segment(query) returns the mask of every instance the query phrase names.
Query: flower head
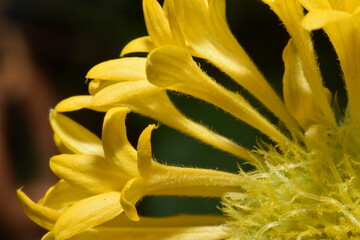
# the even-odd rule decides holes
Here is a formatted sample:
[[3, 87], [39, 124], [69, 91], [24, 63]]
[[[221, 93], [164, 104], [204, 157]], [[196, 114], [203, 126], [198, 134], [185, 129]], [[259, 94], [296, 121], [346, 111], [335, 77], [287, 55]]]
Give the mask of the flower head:
[[[225, 19], [225, 0], [165, 0], [163, 7], [155, 0], [143, 0], [145, 20], [149, 35], [133, 40], [123, 49], [121, 58], [101, 63], [89, 71], [89, 95], [71, 97], [60, 102], [50, 114], [50, 121], [55, 133], [55, 140], [63, 154], [53, 157], [50, 162], [51, 169], [62, 179], [38, 203], [34, 203], [19, 190], [19, 199], [30, 218], [50, 231], [43, 239], [205, 239], [357, 239], [360, 235], [360, 210], [358, 206], [360, 197], [359, 161], [360, 157], [360, 52], [357, 45], [360, 41], [360, 3], [356, 0], [333, 1], [329, 0], [263, 0], [279, 17], [291, 37], [283, 52], [285, 70], [283, 76], [283, 98], [278, 95], [231, 33]], [[149, 117], [241, 159], [252, 165], [255, 170], [247, 171], [240, 169], [238, 174], [213, 170], [170, 166], [158, 163], [153, 159], [150, 138], [155, 125], [150, 125], [141, 133], [136, 150], [126, 138], [125, 116], [130, 111]], [[247, 149], [187, 117], [176, 108], [167, 95], [168, 90], [188, 95], [209, 103], [260, 131], [268, 137], [252, 149]], [[135, 206], [141, 198], [149, 195], [166, 195], [212, 197], [222, 198], [224, 217], [193, 215], [159, 218], [140, 217]], [[348, 105], [341, 114], [335, 114], [336, 97], [324, 85], [311, 38], [311, 30], [323, 29], [328, 36], [338, 56], [348, 97]], [[224, 87], [204, 72], [196, 61], [197, 57], [205, 59], [227, 75], [262, 103], [279, 121], [279, 126], [273, 123], [260, 113], [242, 95]], [[72, 111], [85, 108], [106, 112], [101, 139], [59, 112]], [[147, 57], [122, 57], [135, 52], [148, 52]]]

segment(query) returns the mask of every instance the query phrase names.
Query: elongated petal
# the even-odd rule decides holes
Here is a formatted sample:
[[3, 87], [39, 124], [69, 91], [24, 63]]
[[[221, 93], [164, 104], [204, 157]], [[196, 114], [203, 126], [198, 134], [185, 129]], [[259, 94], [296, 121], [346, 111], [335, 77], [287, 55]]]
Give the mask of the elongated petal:
[[102, 80], [94, 79], [90, 81], [88, 85], [88, 90], [90, 95], [94, 95], [101, 90], [109, 86], [118, 82], [119, 81]]
[[303, 22], [304, 27], [310, 30], [319, 28], [323, 28], [329, 37], [331, 42], [332, 43], [339, 58], [342, 71], [343, 71], [344, 79], [346, 84], [349, 102], [352, 113], [352, 119], [356, 122], [360, 121], [360, 95], [358, 94], [360, 90], [360, 85], [358, 80], [360, 77], [360, 68], [356, 66], [360, 65], [360, 51], [358, 45], [360, 41], [360, 14], [354, 15], [347, 12], [344, 12], [332, 10], [318, 10], [314, 9], [308, 13]]
[[103, 131], [103, 143], [105, 155], [106, 160], [116, 165], [118, 169], [120, 175], [121, 173], [123, 178], [125, 177], [131, 178], [139, 175], [137, 169], [137, 163], [136, 150], [132, 147], [127, 138], [126, 131], [125, 118], [130, 109], [126, 108], [121, 108], [119, 107], [110, 109], [107, 113], [104, 120]]
[[143, 4], [144, 16], [147, 30], [153, 42], [157, 45], [161, 45], [170, 44], [172, 43], [172, 39], [169, 24], [164, 12], [161, 6], [158, 2], [157, 0], [143, 0]]
[[56, 240], [55, 237], [54, 232], [52, 231], [50, 231], [44, 235], [41, 240]]
[[72, 154], [75, 153], [71, 150], [65, 145], [64, 144], [59, 136], [55, 133], [53, 135], [54, 142], [58, 150], [61, 154]]
[[91, 193], [99, 193], [117, 190], [121, 190], [128, 179], [119, 170], [116, 165], [112, 164], [104, 159], [104, 158], [93, 155], [62, 154], [52, 157], [50, 161], [50, 166], [53, 172], [61, 178], [73, 185], [81, 188]]
[[323, 82], [318, 64], [316, 60], [317, 59], [314, 51], [313, 44], [309, 32], [302, 28], [301, 21], [304, 16], [303, 10], [300, 4], [295, 0], [276, 0], [272, 1], [265, 1], [278, 16], [284, 24], [287, 30], [291, 36], [295, 46], [298, 49], [304, 71], [304, 75], [307, 80], [316, 102], [323, 117], [322, 121], [320, 121], [326, 125], [335, 126], [336, 124], [335, 118], [332, 112], [331, 106], [327, 96], [327, 92], [323, 85]]
[[139, 178], [135, 178], [131, 180], [126, 184], [121, 193], [121, 204], [127, 216], [134, 221], [138, 221], [139, 219], [135, 206], [138, 201], [143, 197], [149, 195], [166, 195], [187, 196], [210, 197], [221, 197], [226, 192], [237, 191], [239, 186], [239, 180], [238, 175], [219, 171], [204, 169], [197, 169], [177, 167], [155, 164], [153, 168], [151, 176], [147, 179]]
[[103, 80], [118, 81], [141, 80], [146, 79], [145, 68], [146, 58], [134, 57], [128, 58], [121, 58], [107, 61], [99, 64], [95, 66], [87, 73], [86, 78], [91, 79]]
[[164, 8], [166, 15], [168, 19], [169, 25], [171, 32], [172, 37], [174, 45], [180, 46], [184, 48], [187, 48], [187, 46], [185, 38], [183, 31], [181, 27], [181, 23], [180, 22], [182, 18], [183, 20], [184, 14], [184, 9], [180, 6], [183, 6], [181, 4], [177, 4], [174, 0], [168, 0], [164, 2]]
[[184, 9], [186, 9], [182, 24], [183, 29], [186, 39], [191, 47], [202, 57], [208, 60], [246, 89], [254, 96], [258, 99], [283, 122], [291, 129], [297, 129], [296, 122], [292, 119], [280, 98], [267, 82], [249, 57], [238, 43], [232, 34], [227, 24], [225, 16], [225, 0], [211, 0], [207, 2], [202, 0], [182, 0]]
[[54, 131], [57, 135], [63, 144], [74, 153], [87, 154], [91, 154], [99, 156], [104, 156], [101, 140], [97, 136], [82, 126], [69, 118], [57, 112], [52, 110], [50, 113], [50, 123]]
[[123, 56], [130, 53], [139, 52], [149, 52], [153, 50], [156, 46], [152, 40], [149, 36], [144, 36], [146, 37], [141, 37], [133, 40], [126, 45], [122, 50], [120, 56]]
[[325, 27], [326, 32], [330, 38], [339, 58], [341, 67], [343, 73], [347, 91], [349, 102], [350, 107], [352, 114], [352, 119], [358, 124], [360, 121], [360, 85], [359, 81], [360, 77], [360, 51], [359, 47], [360, 37], [360, 13], [357, 18], [353, 18], [349, 20], [345, 20], [342, 22], [336, 23], [332, 26]]
[[223, 229], [223, 226], [202, 226], [200, 227], [184, 227], [162, 228], [161, 227], [155, 228], [140, 228], [115, 228], [111, 229], [105, 228], [101, 228], [86, 232], [71, 239], [72, 240], [96, 240], [100, 239], [105, 240], [112, 240], [116, 239], [127, 240], [174, 240], [221, 240], [230, 237], [228, 233]]
[[56, 222], [60, 215], [60, 213], [55, 210], [35, 203], [28, 198], [25, 193], [24, 194], [21, 190], [17, 190], [17, 197], [19, 202], [22, 209], [29, 218], [37, 224], [42, 227], [49, 230], [53, 228], [55, 222]]
[[[118, 106], [124, 106], [128, 107], [135, 112], [159, 121], [169, 126], [196, 138], [210, 145], [239, 157], [247, 160], [251, 162], [252, 158], [248, 150], [236, 144], [230, 140], [222, 136], [215, 133], [202, 125], [190, 120], [177, 110], [168, 97], [165, 89], [154, 86], [147, 81], [137, 81], [135, 82], [123, 82], [112, 85], [104, 89], [95, 95], [92, 101], [92, 103], [85, 107], [106, 110]], [[71, 106], [71, 103], [66, 104]]]
[[326, 10], [330, 10], [330, 9], [338, 11], [343, 11], [351, 13], [355, 10], [360, 6], [360, 2], [357, 0], [346, 0], [342, 1], [332, 0], [315, 0], [317, 1], [309, 0], [298, 0], [308, 11], [319, 10], [319, 9]]
[[331, 6], [328, 0], [315, 0], [317, 1], [311, 0], [296, 0], [299, 2], [307, 9], [309, 10], [312, 9], [331, 9]]
[[277, 129], [260, 114], [241, 96], [223, 88], [207, 76], [197, 65], [193, 60], [188, 52], [182, 48], [170, 46], [165, 46], [155, 50], [148, 56], [147, 73], [149, 81], [154, 84], [160, 87], [167, 87], [170, 89], [179, 91], [193, 96], [206, 101], [230, 113], [239, 119], [254, 127], [262, 132], [281, 145], [284, 145], [287, 140]]
[[289, 111], [302, 127], [303, 129], [307, 129], [310, 125], [317, 122], [317, 120], [321, 120], [321, 115], [319, 116], [320, 111], [316, 107], [315, 97], [314, 97], [309, 85], [304, 75], [304, 71], [302, 63], [299, 54], [292, 41], [290, 40], [284, 51], [283, 55], [283, 59], [285, 63], [285, 70], [283, 78], [283, 86], [284, 100], [287, 107]]
[[65, 99], [61, 101], [56, 105], [55, 110], [55, 111], [59, 112], [63, 112], [74, 111], [84, 108], [87, 106], [89, 106], [92, 99], [92, 96], [86, 95], [81, 95], [77, 96], [73, 96]]
[[108, 193], [100, 194], [83, 200], [76, 203], [65, 211], [59, 218], [56, 223], [54, 227], [54, 232], [56, 240], [64, 240], [81, 233], [86, 231], [94, 227], [112, 219], [122, 212], [122, 209], [119, 202], [120, 193], [116, 192], [110, 192]]
[[49, 207], [57, 210], [61, 210], [83, 199], [90, 197], [91, 195], [87, 192], [80, 188], [77, 188], [71, 185], [63, 180], [61, 180], [53, 186], [49, 188], [45, 195], [38, 203], [46, 207]]
[[60, 102], [56, 107], [56, 111], [71, 111], [78, 110], [82, 108], [87, 108], [99, 111], [107, 111], [112, 108], [121, 106], [130, 108], [132, 111], [154, 119], [180, 131], [214, 147], [246, 160], [251, 163], [254, 161], [249, 151], [230, 140], [212, 131], [206, 127], [189, 119], [177, 110], [168, 97], [164, 88], [157, 87], [151, 84], [146, 80], [121, 82], [108, 86], [100, 91], [93, 96], [77, 96], [66, 99]]
[[142, 99], [150, 95], [163, 91], [163, 89], [157, 87], [152, 85], [145, 80], [139, 80], [141, 81], [127, 82], [122, 82], [114, 84], [105, 88], [101, 91], [96, 94], [92, 100], [91, 107], [95, 107], [105, 105], [113, 104], [115, 106], [117, 105], [121, 106], [121, 103], [125, 103], [124, 105], [125, 107], [126, 102], [132, 101], [135, 99]]
[[151, 134], [152, 130], [156, 128], [156, 126], [152, 124], [147, 127], [141, 134], [138, 141], [137, 148], [137, 155], [138, 163], [137, 167], [140, 175], [142, 176], [140, 177], [146, 178], [146, 179], [150, 177], [152, 169], [152, 161], [153, 163], [152, 157], [151, 136]]
[[208, 214], [204, 215], [194, 214], [185, 214], [173, 216], [165, 217], [151, 217], [141, 216], [141, 220], [136, 222], [131, 220], [127, 218], [125, 214], [120, 214], [115, 218], [103, 224], [98, 227], [111, 228], [115, 228], [119, 227], [128, 228], [132, 227], [133, 228], [154, 228], [177, 227], [200, 226], [208, 226], [221, 225], [225, 223], [228, 218], [222, 215], [212, 215]]
[[302, 22], [302, 26], [309, 31], [318, 29], [322, 28], [328, 24], [334, 22], [352, 17], [353, 16], [349, 13], [341, 11], [329, 10], [322, 10], [318, 9], [320, 10], [314, 10], [308, 13], [305, 17]]
[[125, 212], [128, 218], [134, 221], [139, 221], [140, 219], [137, 212], [135, 204], [146, 194], [144, 194], [146, 186], [146, 182], [144, 179], [140, 178], [135, 178], [133, 179], [132, 179], [126, 184], [121, 192], [121, 200], [120, 198], [121, 205]]

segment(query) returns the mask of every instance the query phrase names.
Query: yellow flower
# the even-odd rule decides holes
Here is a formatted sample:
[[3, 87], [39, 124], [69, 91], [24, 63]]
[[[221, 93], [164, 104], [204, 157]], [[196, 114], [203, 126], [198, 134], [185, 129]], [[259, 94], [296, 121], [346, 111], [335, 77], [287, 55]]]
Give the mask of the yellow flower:
[[[225, 19], [225, 0], [165, 0], [163, 7], [155, 0], [143, 0], [144, 16], [149, 35], [133, 40], [123, 49], [121, 58], [101, 63], [89, 71], [89, 95], [71, 97], [60, 102], [50, 116], [50, 121], [55, 133], [55, 141], [63, 154], [53, 157], [50, 162], [51, 168], [62, 180], [48, 191], [43, 199], [34, 204], [20, 189], [18, 195], [24, 210], [32, 220], [49, 230], [43, 239], [172, 239], [201, 239], [205, 240], [228, 239], [354, 239], [360, 238], [360, 147], [360, 49], [360, 2], [356, 0], [263, 0], [279, 17], [291, 37], [282, 54], [285, 68], [283, 78], [283, 99], [275, 92], [231, 33]], [[126, 137], [125, 117], [129, 110], [151, 118], [241, 159], [252, 165], [255, 169], [246, 173], [240, 168], [239, 175], [215, 170], [167, 166], [153, 160], [150, 140], [154, 125], [149, 126], [141, 133], [136, 150], [131, 146]], [[246, 149], [233, 141], [188, 118], [175, 107], [167, 95], [167, 91], [173, 91], [200, 99], [213, 105], [258, 130], [268, 137], [252, 149]], [[137, 215], [136, 204], [141, 198], [150, 195], [166, 195], [212, 197], [222, 198], [224, 217], [187, 215], [162, 218], [150, 218]], [[333, 45], [338, 56], [348, 96], [348, 105], [341, 115], [334, 114], [336, 99], [324, 85], [314, 49], [310, 31], [323, 28]], [[278, 127], [260, 113], [241, 95], [225, 88], [205, 73], [196, 62], [196, 58], [203, 58], [214, 65], [261, 102], [280, 122]], [[101, 140], [83, 127], [60, 113], [85, 108], [106, 112]], [[147, 57], [122, 57], [134, 52], [148, 52]]]
[[[118, 216], [122, 219], [125, 213], [130, 220], [139, 221], [135, 205], [144, 195], [177, 195], [207, 197], [220, 197], [227, 192], [239, 190], [239, 175], [213, 170], [168, 166], [157, 163], [153, 160], [150, 142], [150, 135], [155, 126], [150, 124], [140, 135], [136, 151], [131, 145], [126, 138], [125, 117], [129, 110], [121, 107], [110, 109], [105, 116], [101, 140], [95, 135], [83, 127], [62, 114], [52, 111], [50, 115], [50, 121], [55, 133], [57, 144], [62, 151], [68, 153], [55, 156], [50, 160], [50, 166], [54, 173], [62, 179], [59, 183], [49, 190], [43, 199], [36, 204], [32, 202], [19, 190], [18, 194], [25, 212], [37, 223], [50, 231], [45, 239], [67, 239], [77, 235], [76, 239], [83, 239], [96, 238], [96, 233], [80, 234], [97, 226], [101, 229], [108, 228], [100, 225]], [[213, 219], [217, 223], [225, 223], [223, 218], [208, 216], [194, 216], [198, 221], [196, 228], [187, 227], [182, 225], [186, 218], [194, 218], [189, 216], [182, 216], [179, 221], [181, 229], [189, 235], [196, 233], [200, 229], [217, 230], [215, 236], [222, 236], [227, 235], [217, 226], [202, 226], [201, 224]], [[166, 233], [178, 231], [177, 226], [178, 217], [172, 219], [174, 229], [169, 228]], [[121, 233], [111, 229], [110, 237], [113, 233], [121, 237]], [[212, 239], [212, 235], [205, 239]], [[154, 221], [166, 221], [156, 219]]]

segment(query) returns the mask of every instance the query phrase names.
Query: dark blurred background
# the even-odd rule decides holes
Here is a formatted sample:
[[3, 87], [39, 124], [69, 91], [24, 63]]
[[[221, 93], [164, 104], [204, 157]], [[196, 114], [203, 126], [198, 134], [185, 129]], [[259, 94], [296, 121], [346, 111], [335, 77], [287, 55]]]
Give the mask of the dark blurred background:
[[[8, 191], [1, 191], [0, 239], [36, 239], [42, 233], [23, 217], [22, 213], [10, 214], [5, 212], [10, 204], [16, 207], [15, 190], [22, 186], [36, 201], [47, 187], [57, 180], [49, 172], [47, 165], [48, 158], [57, 152], [51, 142], [51, 134], [47, 122], [47, 111], [60, 100], [73, 95], [87, 94], [85, 75], [90, 68], [100, 62], [118, 57], [125, 44], [134, 38], [146, 35], [146, 29], [143, 20], [141, 0], [7, 0], [1, 0], [0, 22], [0, 46], [0, 80], [7, 48], [6, 39], [19, 39], [26, 51], [26, 64], [37, 71], [31, 72], [34, 79], [42, 79], [30, 88], [25, 88], [26, 97], [12, 98], [18, 88], [0, 92], [0, 100], [4, 99], [0, 105], [4, 121], [0, 122], [5, 137], [0, 139], [7, 150], [7, 157], [0, 161], [0, 168], [4, 170], [3, 178], [7, 177], [12, 179], [8, 185], [6, 181], [0, 187], [7, 187]], [[272, 83], [275, 89], [281, 93], [281, 78], [283, 70], [281, 57], [282, 51], [288, 40], [288, 36], [275, 15], [259, 0], [227, 0], [227, 11], [229, 24], [240, 43], [254, 60], [264, 74]], [[154, 155], [157, 160], [164, 163], [187, 166], [212, 168], [236, 172], [239, 161], [233, 157], [211, 148], [162, 125], [153, 135]], [[245, 146], [255, 145], [258, 133], [235, 119], [210, 106], [188, 97], [170, 94], [176, 105], [189, 116], [205, 124]], [[142, 201], [140, 212], [145, 215], [157, 215], [162, 216], [181, 212], [190, 213], [217, 213], [218, 200], [204, 199], [165, 197], [158, 198], [148, 197]], [[84, 110], [68, 115], [100, 135], [103, 114]], [[143, 128], [152, 121], [135, 114], [130, 114], [127, 119], [129, 139], [134, 145]], [[315, 34], [321, 60], [334, 58], [334, 54], [329, 47], [325, 37], [320, 32]], [[228, 87], [243, 91], [232, 83], [222, 73], [205, 63], [201, 65], [207, 67], [207, 72]], [[331, 83], [337, 81], [336, 61], [331, 61], [320, 65]], [[38, 126], [40, 122], [43, 130], [42, 139], [48, 139], [48, 145], [34, 144], [34, 136], [39, 135]], [[42, 105], [38, 118], [32, 116], [32, 109]], [[21, 72], [21, 61], [15, 61], [13, 68], [15, 72]], [[342, 89], [341, 85], [328, 85], [333, 90]], [[19, 78], [23, 79], [31, 75], [23, 73]], [[267, 112], [253, 101], [262, 112]], [[42, 181], [42, 187], [33, 187]], [[33, 105], [25, 104], [34, 101]], [[42, 95], [48, 97], [38, 99]], [[277, 121], [270, 116], [271, 121]], [[20, 80], [18, 86], [23, 85]]]

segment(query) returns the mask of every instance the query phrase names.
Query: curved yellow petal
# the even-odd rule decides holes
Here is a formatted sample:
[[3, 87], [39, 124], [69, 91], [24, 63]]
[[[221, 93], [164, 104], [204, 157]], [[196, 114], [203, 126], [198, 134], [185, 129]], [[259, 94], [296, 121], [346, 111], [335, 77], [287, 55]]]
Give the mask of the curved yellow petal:
[[147, 71], [148, 79], [152, 83], [160, 87], [164, 87], [185, 93], [206, 101], [228, 112], [239, 119], [259, 130], [281, 145], [285, 145], [288, 140], [283, 134], [264, 117], [255, 110], [242, 96], [225, 89], [214, 81], [203, 72], [201, 70], [188, 52], [181, 48], [173, 46], [165, 46], [156, 49], [148, 55]]
[[49, 230], [52, 229], [55, 223], [59, 217], [60, 213], [53, 209], [35, 203], [30, 199], [21, 190], [17, 190], [17, 197], [20, 205], [22, 209], [29, 218], [37, 224], [42, 227]]
[[317, 9], [331, 9], [331, 6], [328, 0], [296, 0], [299, 2], [308, 10]]
[[121, 82], [110, 86], [102, 90], [95, 95], [92, 101], [93, 102], [86, 107], [90, 108], [101, 109], [105, 111], [111, 108], [119, 106], [125, 106], [135, 112], [159, 121], [182, 132], [198, 139], [210, 145], [244, 159], [250, 162], [253, 160], [248, 150], [240, 146], [228, 139], [210, 130], [204, 126], [189, 119], [179, 112], [168, 97], [165, 89], [154, 86], [147, 81], [140, 80], [135, 82]]
[[79, 124], [64, 115], [53, 110], [50, 110], [50, 123], [52, 128], [63, 144], [74, 153], [95, 155], [100, 156], [104, 156], [101, 140], [94, 134]]
[[121, 82], [111, 85], [107, 87], [95, 94], [91, 103], [91, 107], [95, 107], [112, 104], [116, 107], [116, 105], [121, 106], [121, 103], [125, 103], [131, 101], [138, 98], [142, 99], [149, 95], [155, 94], [164, 90], [152, 85], [145, 80], [140, 80], [132, 82], [134, 81]]
[[88, 90], [90, 95], [94, 95], [101, 90], [109, 86], [118, 82], [119, 81], [102, 80], [94, 79], [90, 81], [88, 85]]
[[239, 179], [238, 175], [220, 171], [204, 169], [176, 167], [157, 164], [153, 164], [151, 176], [146, 179], [139, 177], [129, 180], [121, 192], [121, 204], [127, 216], [132, 220], [137, 221], [140, 219], [136, 210], [136, 203], [143, 197], [149, 195], [183, 196], [206, 197], [222, 197], [224, 193], [228, 192], [237, 191], [240, 185]]
[[258, 99], [277, 117], [290, 129], [295, 129], [298, 127], [290, 115], [279, 97], [262, 75], [250, 58], [236, 40], [232, 34], [227, 24], [225, 16], [225, 0], [211, 0], [207, 1], [199, 0], [182, 0], [185, 10], [182, 25], [186, 40], [191, 47], [203, 58], [208, 60], [224, 72]]
[[125, 177], [131, 178], [139, 175], [137, 169], [137, 155], [136, 151], [129, 142], [127, 138], [125, 120], [126, 116], [129, 111], [129, 108], [123, 108], [119, 107], [110, 109], [106, 114], [104, 119], [103, 130], [103, 146], [106, 160], [116, 165], [120, 175], [120, 173]]
[[74, 152], [64, 145], [64, 144], [60, 138], [55, 132], [53, 135], [54, 142], [58, 150], [61, 154], [70, 154], [74, 153]]
[[241, 158], [251, 163], [253, 162], [253, 157], [249, 151], [230, 140], [218, 134], [204, 126], [189, 119], [177, 110], [168, 97], [164, 88], [157, 87], [151, 84], [146, 80], [140, 80], [138, 81], [130, 81], [113, 84], [101, 90], [93, 96], [77, 96], [66, 99], [60, 102], [56, 107], [56, 111], [69, 111], [78, 110], [82, 108], [87, 108], [99, 111], [107, 111], [112, 108], [121, 106], [130, 108], [132, 111], [157, 120], [190, 136], [194, 137], [207, 144]]
[[147, 36], [143, 37], [137, 38], [129, 42], [122, 50], [120, 56], [123, 56], [130, 53], [139, 52], [149, 52], [153, 50], [156, 46], [149, 36]]
[[[360, 50], [358, 46], [360, 41], [360, 14], [354, 15], [347, 12], [343, 12], [332, 10], [319, 10], [315, 9], [310, 11], [305, 18], [303, 22], [304, 26], [311, 30], [320, 27], [324, 29], [335, 49], [340, 61], [341, 68], [345, 82], [348, 96], [349, 105], [351, 110], [352, 119], [355, 123], [360, 121], [360, 95], [358, 94], [360, 90], [359, 77], [360, 79], [360, 68], [356, 66], [360, 65]], [[319, 24], [315, 23], [317, 20]]]
[[180, 46], [184, 48], [187, 48], [187, 46], [185, 38], [183, 31], [181, 27], [181, 23], [180, 22], [182, 18], [183, 20], [184, 14], [184, 10], [181, 5], [182, 4], [178, 4], [178, 1], [174, 0], [168, 0], [164, 1], [164, 10], [168, 19], [170, 29], [174, 45]]
[[318, 114], [321, 112], [309, 85], [304, 75], [304, 71], [302, 63], [299, 54], [291, 39], [283, 52], [283, 58], [285, 65], [285, 71], [283, 77], [283, 91], [285, 104], [289, 111], [292, 115], [299, 123], [301, 127], [305, 130], [312, 124], [317, 124], [321, 123], [322, 117]]
[[119, 202], [120, 198], [120, 192], [110, 192], [108, 193], [96, 195], [80, 201], [76, 203], [70, 207], [60, 216], [55, 225], [54, 228], [55, 239], [59, 240], [63, 240], [68, 239], [76, 235], [89, 230], [94, 227], [112, 219], [122, 212], [122, 209]]
[[44, 235], [41, 240], [56, 240], [55, 237], [54, 232], [52, 231], [50, 231]]
[[206, 226], [221, 225], [225, 223], [228, 218], [222, 215], [217, 215], [207, 214], [203, 215], [197, 214], [184, 214], [172, 216], [162, 217], [151, 217], [141, 216], [141, 221], [133, 221], [127, 218], [125, 214], [121, 214], [113, 219], [103, 224], [98, 227], [109, 228], [115, 228], [119, 227], [124, 228], [133, 228], [164, 227], [162, 228], [169, 227], [175, 227], [198, 226]]
[[112, 108], [121, 106], [130, 108], [133, 111], [161, 122], [186, 134], [196, 138], [214, 147], [232, 154], [248, 161], [252, 163], [253, 159], [249, 151], [230, 140], [210, 130], [204, 126], [189, 119], [177, 110], [168, 97], [164, 88], [157, 87], [151, 84], [146, 80], [140, 80], [138, 81], [129, 81], [112, 84], [99, 91], [93, 96], [77, 96], [66, 99], [60, 102], [56, 107], [56, 111], [71, 111], [78, 110], [82, 108], [87, 108], [99, 111], [107, 111]]
[[336, 121], [327, 96], [327, 92], [323, 85], [322, 77], [318, 65], [316, 56], [311, 38], [310, 33], [301, 26], [301, 22], [304, 16], [303, 10], [300, 4], [295, 0], [275, 0], [273, 1], [265, 1], [278, 16], [285, 26], [291, 37], [294, 44], [298, 51], [304, 70], [304, 75], [308, 83], [319, 108], [320, 113], [323, 119], [322, 122], [326, 122], [329, 127], [333, 127], [336, 126]]
[[164, 12], [161, 6], [157, 0], [143, 0], [143, 4], [144, 16], [147, 30], [151, 39], [157, 46], [161, 45], [170, 44], [172, 43], [172, 38], [169, 24]]
[[157, 127], [153, 124], [147, 127], [141, 134], [138, 141], [137, 148], [137, 166], [140, 176], [146, 179], [150, 177], [152, 169], [152, 161], [153, 163], [152, 157], [151, 136], [152, 130], [153, 130]]
[[106, 61], [99, 64], [95, 66], [87, 73], [86, 78], [89, 79], [105, 80], [114, 81], [133, 81], [146, 79], [145, 68], [146, 62], [146, 58], [136, 57], [125, 57], [127, 58], [122, 58]]
[[46, 207], [50, 207], [50, 208], [58, 210], [62, 210], [76, 202], [91, 196], [89, 193], [80, 188], [77, 188], [71, 185], [63, 180], [61, 180], [53, 186], [49, 188], [45, 195], [38, 203]]
[[218, 240], [229, 239], [230, 235], [226, 231], [223, 226], [200, 226], [196, 227], [155, 227], [141, 228], [143, 227], [131, 228], [100, 228], [89, 231], [75, 237], [70, 240], [96, 240], [100, 239], [105, 240], [112, 240], [116, 239], [127, 240], [171, 240]]
[[78, 95], [80, 96], [75, 96], [67, 98], [61, 101], [56, 105], [55, 110], [55, 111], [60, 112], [62, 112], [75, 111], [86, 107], [89, 106], [92, 99], [92, 96], [86, 95]]
[[50, 161], [50, 166], [53, 172], [61, 178], [68, 182], [72, 185], [80, 188], [92, 193], [101, 193], [110, 191], [121, 190], [128, 179], [115, 165], [101, 157], [93, 155], [67, 154], [63, 154], [52, 157]]
[[310, 31], [312, 30], [316, 30], [322, 28], [331, 23], [342, 20], [352, 17], [352, 14], [346, 12], [340, 11], [331, 10], [327, 10], [317, 9], [319, 10], [314, 10], [310, 12], [306, 15], [302, 21], [302, 26], [306, 29]]
[[350, 13], [354, 11], [356, 8], [360, 6], [360, 2], [357, 0], [345, 0], [341, 1], [335, 0], [315, 0], [317, 1], [311, 0], [296, 0], [299, 2], [309, 11], [311, 11], [317, 9], [322, 9], [331, 10], [329, 9], [340, 11], [345, 11]]
[[142, 193], [145, 192], [146, 184], [146, 180], [141, 178], [134, 178], [127, 182], [127, 183], [124, 187], [121, 192], [121, 196], [120, 201], [122, 207], [128, 218], [134, 221], [139, 221], [141, 217], [139, 217], [135, 206], [138, 201], [146, 194]]
[[349, 104], [352, 115], [352, 119], [356, 125], [360, 122], [360, 83], [359, 85], [360, 73], [360, 53], [359, 45], [360, 39], [360, 15], [356, 18], [352, 18], [338, 23], [334, 23], [334, 26], [325, 27], [325, 30], [329, 37], [338, 55], [346, 86], [348, 97]]

